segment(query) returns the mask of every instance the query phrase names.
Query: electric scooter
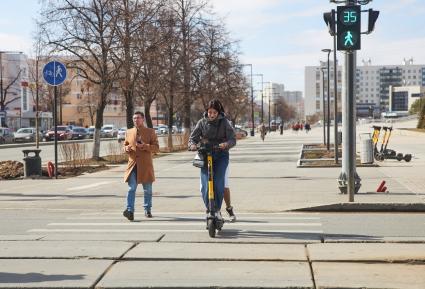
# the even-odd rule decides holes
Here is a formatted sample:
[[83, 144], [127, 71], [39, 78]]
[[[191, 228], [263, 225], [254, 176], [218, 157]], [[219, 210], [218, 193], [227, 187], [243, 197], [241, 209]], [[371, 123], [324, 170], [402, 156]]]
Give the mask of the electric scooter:
[[208, 215], [206, 220], [207, 224], [206, 228], [207, 228], [210, 237], [214, 238], [216, 234], [216, 231], [221, 231], [224, 223], [224, 219], [218, 218], [217, 213], [218, 211], [215, 205], [215, 201], [213, 165], [213, 159], [212, 155], [213, 151], [217, 151], [220, 150], [219, 146], [207, 143], [205, 144], [201, 144], [198, 148], [198, 152], [201, 154], [206, 155], [207, 166], [208, 172]]
[[390, 136], [391, 138], [392, 127], [385, 127], [385, 126], [381, 128], [385, 131], [382, 143], [380, 152], [377, 154], [376, 159], [379, 161], [383, 161], [386, 159], [395, 159], [399, 161], [405, 160], [406, 162], [410, 162], [411, 158], [412, 160], [412, 156], [411, 154], [407, 154], [403, 155], [403, 153], [398, 153], [394, 150], [390, 149], [387, 149], [387, 148]]
[[379, 134], [380, 136], [381, 127], [379, 126], [373, 126], [374, 131], [373, 132], [372, 139], [374, 147], [373, 148], [373, 155], [376, 160], [378, 160], [379, 151], [378, 150]]

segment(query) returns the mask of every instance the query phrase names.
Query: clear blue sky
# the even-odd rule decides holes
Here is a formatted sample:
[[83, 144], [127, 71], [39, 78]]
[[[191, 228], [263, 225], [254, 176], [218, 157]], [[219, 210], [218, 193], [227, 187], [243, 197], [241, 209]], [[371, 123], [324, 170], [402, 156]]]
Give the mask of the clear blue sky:
[[[336, 7], [327, 0], [210, 0], [219, 17], [223, 17], [232, 38], [240, 41], [240, 47], [243, 63], [253, 63], [254, 73], [264, 73], [264, 81], [271, 81], [285, 84], [285, 90], [304, 90], [304, 67], [318, 65], [320, 60], [325, 60], [325, 54], [321, 52], [321, 48], [332, 48], [332, 40], [323, 21], [322, 13]], [[425, 64], [425, 0], [375, 0], [363, 9], [372, 8], [381, 12], [375, 30], [371, 35], [362, 35], [362, 49], [358, 54], [358, 64], [361, 65], [361, 60], [371, 58], [373, 64], [379, 65], [386, 64], [401, 64], [403, 58], [414, 57], [414, 64]], [[38, 0], [2, 0], [2, 8], [0, 12], [0, 50], [19, 50], [29, 53], [31, 46], [31, 35], [34, 28], [33, 20], [37, 15], [39, 8]], [[364, 14], [364, 25], [366, 25], [366, 14]], [[338, 54], [338, 58], [342, 61], [342, 54]], [[259, 77], [254, 83], [260, 82]]]

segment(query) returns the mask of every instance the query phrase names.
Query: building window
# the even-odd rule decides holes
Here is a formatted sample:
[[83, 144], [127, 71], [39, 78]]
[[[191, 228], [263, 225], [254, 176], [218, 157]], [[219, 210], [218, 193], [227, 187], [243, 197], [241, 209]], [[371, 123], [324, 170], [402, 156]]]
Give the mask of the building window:
[[28, 106], [27, 91], [27, 87], [23, 87], [22, 90], [22, 109], [23, 111], [27, 111], [28, 110]]
[[393, 95], [392, 107], [392, 111], [407, 111], [408, 109], [408, 92], [406, 91], [402, 91], [404, 92], [394, 92]]
[[320, 104], [320, 100], [317, 100], [316, 103], [316, 110], [320, 110], [320, 106], [321, 108]]

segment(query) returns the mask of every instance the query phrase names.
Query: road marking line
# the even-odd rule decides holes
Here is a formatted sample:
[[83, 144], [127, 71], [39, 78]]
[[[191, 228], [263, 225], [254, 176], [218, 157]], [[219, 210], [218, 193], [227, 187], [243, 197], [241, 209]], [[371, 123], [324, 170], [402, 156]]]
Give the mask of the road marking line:
[[[266, 220], [319, 220], [322, 218], [318, 217], [242, 217], [238, 218], [239, 221], [250, 220], [259, 220], [257, 221]], [[116, 217], [110, 216], [111, 217], [103, 216], [98, 216], [100, 217], [94, 216], [88, 216], [84, 217], [68, 217], [65, 219], [72, 220], [115, 220], [120, 218]], [[199, 215], [193, 215], [195, 216], [191, 218], [189, 217], [175, 217], [181, 220], [190, 220], [194, 218], [202, 219], [204, 219], [199, 217]], [[163, 217], [159, 215], [155, 215], [155, 220], [163, 220], [163, 218], [171, 218], [169, 217]]]
[[[286, 216], [295, 215], [318, 215], [321, 213], [314, 213], [310, 212], [306, 213], [300, 212], [265, 212], [261, 213], [257, 212], [253, 212], [251, 213], [238, 213], [237, 216], [241, 215], [268, 216], [272, 215], [277, 216], [281, 215]], [[201, 212], [155, 212], [155, 216], [164, 215], [197, 215], [204, 214]], [[122, 211], [112, 211], [110, 212], [99, 212], [83, 213], [79, 214], [82, 216], [86, 216], [107, 215], [122, 215]]]
[[71, 191], [87, 189], [96, 187], [104, 185], [114, 183], [109, 181], [107, 182], [100, 182], [87, 185], [74, 187], [70, 188], [67, 188], [67, 191]]
[[[171, 222], [168, 221], [159, 223], [160, 222], [153, 222], [149, 221], [145, 222], [117, 223], [50, 223], [46, 226], [199, 226], [204, 220], [200, 219], [200, 222], [177, 222], [179, 221]], [[319, 226], [323, 225], [320, 223], [256, 223], [252, 222], [248, 223], [242, 223], [229, 223], [228, 226], [234, 226], [238, 227], [239, 226], [286, 226], [290, 227], [299, 226], [312, 226], [310, 227]]]
[[[205, 229], [201, 230], [192, 230], [182, 229], [184, 230], [176, 229], [111, 229], [113, 230], [105, 229], [31, 229], [26, 232], [32, 232], [57, 233], [62, 232], [60, 233], [70, 232], [77, 233], [75, 232], [84, 233], [129, 233], [152, 232], [156, 233], [169, 232], [185, 232], [189, 233], [194, 232], [200, 232], [205, 233], [206, 231]], [[254, 232], [275, 233], [310, 233], [319, 234], [324, 232], [321, 230], [258, 230], [252, 229], [254, 230], [241, 230], [238, 232]], [[229, 230], [234, 230], [233, 228]]]

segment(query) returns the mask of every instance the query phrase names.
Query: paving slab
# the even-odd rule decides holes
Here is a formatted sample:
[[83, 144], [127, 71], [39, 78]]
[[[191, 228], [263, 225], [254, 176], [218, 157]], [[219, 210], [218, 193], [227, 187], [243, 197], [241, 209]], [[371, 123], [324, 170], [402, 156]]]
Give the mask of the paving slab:
[[6, 259], [0, 260], [0, 288], [89, 288], [94, 285], [96, 281], [101, 275], [112, 263], [112, 261], [104, 260], [68, 260], [22, 259], [18, 260]]
[[305, 245], [296, 245], [290, 244], [286, 245], [276, 244], [251, 244], [209, 243], [160, 243], [141, 243], [125, 255], [124, 259], [157, 259], [200, 260], [245, 261], [249, 260], [280, 261], [307, 261], [305, 249]]
[[310, 260], [315, 261], [382, 261], [386, 262], [405, 261], [405, 262], [412, 261], [425, 261], [425, 244], [412, 244], [390, 243], [356, 243], [352, 244], [346, 243], [341, 243], [335, 244], [326, 243], [324, 244], [311, 244], [307, 245], [310, 258]]
[[303, 244], [310, 243], [321, 243], [321, 234], [299, 233], [286, 233], [282, 231], [270, 231], [265, 230], [259, 231], [253, 231], [233, 230], [235, 231], [224, 230], [218, 233], [215, 238], [210, 238], [206, 230], [201, 232], [185, 233], [169, 233], [167, 232], [160, 242], [185, 242], [198, 243], [200, 242], [215, 243], [289, 243]]
[[44, 235], [27, 235], [21, 234], [23, 235], [13, 234], [9, 234], [7, 235], [0, 235], [0, 241], [10, 241], [31, 240], [38, 240], [44, 237], [42, 236]]
[[116, 263], [104, 277], [96, 288], [217, 288], [306, 288], [313, 288], [309, 266], [307, 262], [261, 262], [219, 261], [130, 261]]
[[118, 258], [126, 252], [134, 244], [129, 242], [93, 241], [0, 241], [0, 258], [84, 258]]
[[324, 235], [324, 243], [425, 243], [425, 237], [417, 236], [394, 237], [389, 236], [381, 237], [376, 237], [372, 238], [368, 237], [358, 237], [340, 236], [342, 237]]
[[378, 264], [356, 263], [339, 263], [313, 262], [313, 270], [315, 278], [316, 287], [322, 289], [330, 288], [347, 289], [356, 288], [391, 289], [425, 289], [425, 265], [395, 264]]
[[53, 234], [45, 235], [41, 240], [62, 240], [77, 241], [75, 240], [82, 241], [122, 241], [145, 242], [157, 242], [165, 234], [159, 233], [119, 233], [95, 234], [91, 233], [89, 234]]

